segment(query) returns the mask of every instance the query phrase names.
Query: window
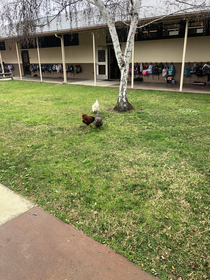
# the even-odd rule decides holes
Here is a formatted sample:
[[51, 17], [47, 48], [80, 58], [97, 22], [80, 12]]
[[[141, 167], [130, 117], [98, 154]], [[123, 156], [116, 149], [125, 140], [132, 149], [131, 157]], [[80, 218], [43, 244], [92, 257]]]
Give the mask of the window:
[[0, 41], [0, 50], [6, 50], [5, 46], [5, 42], [4, 41]]
[[188, 34], [189, 38], [191, 36], [199, 36], [204, 35], [205, 31], [206, 31], [206, 27], [204, 22], [190, 21], [189, 24], [188, 30]]
[[[40, 49], [41, 48], [60, 47], [61, 45], [61, 40], [55, 36], [46, 36], [44, 37], [39, 37], [38, 40]], [[70, 34], [65, 34], [64, 37], [64, 45], [66, 46], [79, 45], [79, 38], [78, 33], [74, 33]], [[21, 45], [21, 48], [24, 49], [36, 48], [36, 43], [35, 39], [33, 39], [26, 45]]]
[[106, 53], [105, 50], [98, 50], [98, 62], [105, 62], [106, 60], [106, 55], [105, 57]]
[[152, 24], [154, 25], [149, 25], [144, 27], [141, 29], [137, 29], [136, 33], [135, 38], [136, 41], [147, 40], [158, 39], [162, 38], [162, 24], [155, 24], [157, 25]]
[[[128, 31], [127, 28], [117, 28], [117, 32], [119, 40], [119, 42], [126, 42], [127, 40]], [[112, 43], [111, 35], [110, 34], [108, 28], [106, 31], [106, 43]]]
[[206, 26], [206, 35], [210, 35], [210, 20], [209, 20], [208, 21], [207, 20], [205, 24]]
[[99, 65], [99, 75], [106, 75], [106, 66], [104, 65]]
[[158, 31], [157, 26], [150, 26], [146, 27], [142, 30], [141, 35], [141, 39], [145, 40], [144, 39], [148, 40], [149, 39], [153, 39], [158, 37]]
[[182, 21], [174, 21], [163, 23], [163, 38], [177, 38], [184, 37], [185, 29], [185, 21], [181, 20]]
[[78, 33], [73, 33], [71, 34], [65, 34], [64, 37], [64, 45], [67, 46], [72, 46], [79, 45], [79, 38]]
[[27, 40], [29, 42], [26, 42], [20, 43], [21, 47], [21, 49], [31, 49], [36, 48], [36, 39], [35, 38], [31, 38]]
[[39, 37], [38, 42], [39, 40], [39, 47], [42, 48], [56, 47], [60, 47], [61, 45], [60, 39], [55, 36], [48, 36], [46, 37]]

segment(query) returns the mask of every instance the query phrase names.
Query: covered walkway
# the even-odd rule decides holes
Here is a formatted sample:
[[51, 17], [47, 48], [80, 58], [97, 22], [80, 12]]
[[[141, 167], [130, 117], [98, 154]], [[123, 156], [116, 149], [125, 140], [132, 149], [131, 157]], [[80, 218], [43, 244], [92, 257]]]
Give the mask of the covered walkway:
[[[158, 83], [152, 82], [154, 83], [146, 82], [134, 82], [133, 90], [134, 89], [153, 90], [164, 91], [168, 91], [177, 92], [181, 93], [179, 89], [180, 89], [180, 84], [178, 83], [174, 84], [164, 83]], [[185, 84], [184, 83], [182, 92], [196, 93], [203, 94], [210, 94], [210, 83], [207, 83], [206, 86], [195, 85], [191, 84]], [[97, 80], [97, 82], [96, 86], [111, 87], [119, 87], [119, 80]], [[94, 80], [67, 79], [67, 84], [94, 86]], [[43, 81], [42, 82], [54, 83], [58, 83], [62, 84], [63, 82], [63, 78], [57, 78], [43, 77]], [[23, 75], [22, 80], [27, 81], [33, 81], [40, 82], [40, 78], [38, 77], [24, 76]], [[131, 89], [131, 84], [132, 83], [128, 82], [128, 89]], [[20, 80], [20, 77], [14, 77], [14, 80]]]

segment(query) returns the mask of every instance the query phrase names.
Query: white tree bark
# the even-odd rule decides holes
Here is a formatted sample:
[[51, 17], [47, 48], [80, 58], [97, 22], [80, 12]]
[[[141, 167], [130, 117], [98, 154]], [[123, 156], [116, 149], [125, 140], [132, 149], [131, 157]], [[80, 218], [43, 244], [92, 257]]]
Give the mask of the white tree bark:
[[120, 47], [120, 44], [116, 29], [114, 20], [105, 6], [103, 0], [93, 0], [95, 5], [98, 7], [102, 15], [107, 23], [112, 40], [115, 52], [116, 57], [121, 74], [119, 92], [117, 101], [117, 105], [115, 106], [115, 110], [120, 111], [126, 111], [134, 108], [128, 101], [127, 96], [127, 85], [129, 65], [133, 46], [134, 42], [134, 38], [139, 18], [139, 14], [141, 5], [141, 0], [130, 0], [130, 8], [131, 22], [126, 44], [125, 53], [123, 54]]

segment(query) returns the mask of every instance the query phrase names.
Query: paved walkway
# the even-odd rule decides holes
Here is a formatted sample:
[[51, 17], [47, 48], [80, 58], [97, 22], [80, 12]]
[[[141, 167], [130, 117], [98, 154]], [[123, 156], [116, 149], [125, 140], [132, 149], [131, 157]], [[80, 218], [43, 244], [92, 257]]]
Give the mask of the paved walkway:
[[[156, 90], [167, 91], [179, 92], [180, 94], [179, 88], [179, 83], [173, 84], [154, 82], [136, 82], [135, 80], [134, 85], [134, 89]], [[191, 84], [187, 84], [183, 85], [183, 92], [206, 94], [210, 94], [210, 88], [209, 83], [205, 86], [200, 86]], [[68, 84], [74, 84], [81, 85], [94, 86], [94, 81], [92, 80], [87, 80], [68, 78], [67, 81]], [[97, 80], [97, 86], [110, 87], [119, 87], [119, 81], [117, 80]], [[63, 83], [63, 78], [57, 78], [43, 77], [43, 82], [54, 83]], [[23, 76], [23, 80], [28, 81], [33, 81], [40, 82], [40, 77]], [[20, 78], [16, 76], [13, 80], [20, 80]], [[128, 82], [128, 88], [131, 88], [131, 84], [132, 83]]]
[[156, 280], [158, 279], [142, 270], [134, 264], [112, 250], [88, 237], [84, 234], [50, 214], [46, 212], [29, 201], [0, 184], [0, 279], [3, 280], [96, 280]]

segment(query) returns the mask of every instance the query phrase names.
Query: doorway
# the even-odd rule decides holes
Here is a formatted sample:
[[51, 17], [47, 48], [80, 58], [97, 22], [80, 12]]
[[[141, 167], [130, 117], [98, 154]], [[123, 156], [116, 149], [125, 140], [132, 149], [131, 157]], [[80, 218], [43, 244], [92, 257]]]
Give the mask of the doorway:
[[108, 63], [107, 48], [105, 47], [99, 47], [101, 48], [97, 48], [97, 52], [96, 56], [97, 62], [97, 79], [99, 80], [103, 80], [108, 79]]
[[120, 70], [118, 66], [117, 60], [115, 54], [115, 53], [113, 45], [109, 45], [108, 47], [109, 61], [109, 79], [118, 79], [119, 81], [120, 77]]
[[24, 75], [26, 76], [31, 75], [30, 68], [30, 62], [29, 57], [28, 50], [25, 50], [21, 52], [23, 67]]

